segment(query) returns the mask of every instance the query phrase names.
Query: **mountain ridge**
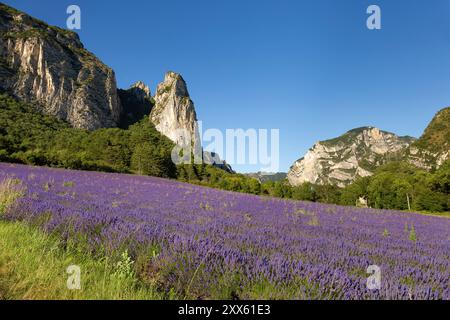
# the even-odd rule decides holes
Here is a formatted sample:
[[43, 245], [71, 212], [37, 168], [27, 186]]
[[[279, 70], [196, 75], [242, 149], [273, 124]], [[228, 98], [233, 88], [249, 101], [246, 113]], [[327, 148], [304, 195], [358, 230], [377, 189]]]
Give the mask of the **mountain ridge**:
[[[168, 71], [152, 97], [151, 91], [142, 81], [138, 81], [128, 89], [118, 89], [114, 71], [85, 48], [75, 32], [52, 26], [4, 4], [0, 3], [0, 89], [19, 99], [39, 106], [42, 112], [68, 122], [75, 128], [92, 131], [97, 129], [115, 127], [126, 128], [147, 116], [159, 132], [177, 144], [185, 144], [198, 140], [197, 115], [185, 81], [179, 73]], [[400, 137], [392, 133], [372, 127], [361, 127], [350, 130], [342, 136], [316, 143], [304, 157], [295, 162], [288, 174], [288, 179], [293, 186], [305, 182], [345, 186], [357, 178], [371, 175], [375, 168], [391, 160], [406, 160], [419, 167], [429, 170], [440, 166], [449, 156], [449, 107], [438, 112], [419, 140], [408, 136]], [[232, 172], [230, 167], [218, 157], [203, 153], [204, 159], [216, 158], [213, 162]], [[183, 131], [188, 134], [179, 135]]]
[[364, 177], [372, 175], [375, 168], [387, 162], [390, 157], [400, 158], [400, 153], [410, 145], [416, 139], [408, 136], [404, 137], [400, 137], [390, 132], [381, 130], [371, 126], [352, 129], [339, 137], [318, 142], [308, 151], [304, 157], [296, 161], [290, 169], [288, 175], [288, 179], [291, 185], [295, 186], [307, 182], [314, 184], [330, 184], [344, 187], [354, 181], [359, 177]]
[[[288, 179], [291, 185], [295, 186], [307, 182], [315, 184], [330, 184], [344, 187], [353, 182], [358, 178], [371, 176], [378, 167], [391, 161], [406, 161], [420, 169], [431, 170], [439, 168], [449, 157], [450, 143], [450, 106], [437, 112], [419, 139], [409, 136], [398, 136], [393, 133], [370, 126], [355, 128], [338, 137], [318, 142], [307, 152], [305, 156], [294, 163], [288, 174]], [[361, 139], [361, 135], [366, 136]]]
[[180, 74], [173, 72], [166, 73], [165, 79], [158, 87], [153, 97], [149, 88], [140, 80], [127, 89], [118, 89], [114, 71], [92, 53], [86, 50], [77, 33], [50, 25], [25, 13], [1, 3], [0, 4], [0, 90], [25, 102], [36, 104], [42, 112], [68, 122], [75, 128], [92, 131], [97, 129], [117, 127], [126, 128], [139, 121], [145, 116], [149, 116], [157, 130], [176, 143], [183, 143], [176, 134], [179, 129], [188, 131], [192, 141], [196, 135], [196, 124], [197, 118], [194, 105], [189, 95], [185, 81]]

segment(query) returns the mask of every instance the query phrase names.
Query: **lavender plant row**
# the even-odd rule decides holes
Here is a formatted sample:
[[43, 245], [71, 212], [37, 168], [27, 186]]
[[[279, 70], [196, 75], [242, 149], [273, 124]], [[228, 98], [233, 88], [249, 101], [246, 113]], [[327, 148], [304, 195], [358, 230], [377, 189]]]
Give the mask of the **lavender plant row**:
[[[174, 288], [178, 294], [196, 298], [233, 297], [244, 298], [309, 299], [449, 299], [450, 241], [450, 219], [401, 212], [354, 208], [260, 197], [217, 190], [150, 177], [73, 171], [5, 164], [0, 164], [0, 181], [9, 178], [20, 179], [26, 188], [26, 194], [4, 215], [6, 219], [38, 223], [47, 232], [55, 232], [65, 240], [84, 241], [93, 252], [101, 250], [108, 253], [128, 251], [135, 260], [145, 258], [145, 268], [140, 272], [145, 281], [153, 281], [165, 289]], [[381, 268], [381, 290], [367, 289], [367, 267], [375, 264]]]

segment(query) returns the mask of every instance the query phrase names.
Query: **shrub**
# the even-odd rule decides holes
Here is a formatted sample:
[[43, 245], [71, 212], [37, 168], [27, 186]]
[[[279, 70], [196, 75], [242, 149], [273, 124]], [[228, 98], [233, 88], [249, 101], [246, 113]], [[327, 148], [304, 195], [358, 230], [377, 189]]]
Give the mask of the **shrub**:
[[13, 204], [17, 199], [24, 195], [24, 191], [25, 189], [22, 185], [21, 181], [16, 179], [7, 179], [0, 183], [0, 215], [4, 214], [7, 208]]

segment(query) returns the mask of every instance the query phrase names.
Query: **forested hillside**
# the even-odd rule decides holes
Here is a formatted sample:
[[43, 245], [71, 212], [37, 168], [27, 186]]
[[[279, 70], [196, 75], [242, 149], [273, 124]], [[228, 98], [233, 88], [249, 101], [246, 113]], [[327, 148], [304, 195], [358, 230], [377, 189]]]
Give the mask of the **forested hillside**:
[[448, 161], [434, 172], [429, 172], [406, 162], [393, 162], [378, 168], [373, 176], [359, 179], [345, 188], [328, 185], [317, 185], [306, 183], [293, 187], [285, 181], [271, 181], [260, 183], [257, 179], [240, 174], [232, 174], [209, 165], [183, 165], [176, 167], [171, 160], [171, 153], [174, 145], [170, 140], [158, 132], [147, 117], [126, 129], [113, 128], [96, 130], [91, 132], [73, 128], [67, 123], [40, 113], [29, 104], [19, 102], [6, 95], [0, 95], [0, 161], [74, 169], [141, 174], [169, 178], [176, 178], [181, 181], [232, 191], [315, 202], [349, 205], [358, 205], [360, 198], [366, 199], [369, 206], [382, 209], [419, 210], [437, 212], [450, 211], [450, 165]]
[[157, 132], [153, 125], [145, 118], [127, 130], [115, 128], [101, 129], [92, 132], [73, 128], [67, 123], [50, 116], [39, 113], [32, 105], [20, 102], [6, 95], [0, 95], [0, 161], [17, 162], [27, 164], [48, 166], [74, 169], [106, 171], [128, 173], [135, 173], [165, 177], [176, 177], [176, 168], [171, 160], [171, 152], [173, 145], [171, 141]]

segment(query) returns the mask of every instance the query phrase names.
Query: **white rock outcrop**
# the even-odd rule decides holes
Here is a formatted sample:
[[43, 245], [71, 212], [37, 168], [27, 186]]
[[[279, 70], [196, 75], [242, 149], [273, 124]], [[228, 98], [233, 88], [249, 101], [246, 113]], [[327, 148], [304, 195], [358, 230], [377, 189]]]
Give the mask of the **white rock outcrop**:
[[288, 179], [291, 185], [295, 186], [307, 182], [315, 184], [331, 184], [343, 187], [352, 182], [359, 177], [364, 177], [372, 175], [372, 170], [383, 163], [390, 158], [395, 157], [408, 147], [415, 140], [410, 137], [399, 137], [394, 134], [371, 127], [366, 127], [352, 130], [338, 138], [326, 141], [316, 143], [313, 148], [309, 150], [303, 158], [294, 163], [288, 174]]
[[194, 147], [199, 146], [200, 142], [197, 121], [197, 117], [193, 101], [191, 99], [185, 82], [181, 75], [173, 72], [168, 72], [163, 82], [159, 84], [154, 99], [154, 106], [149, 117], [158, 131], [169, 138], [178, 145], [190, 145]]

